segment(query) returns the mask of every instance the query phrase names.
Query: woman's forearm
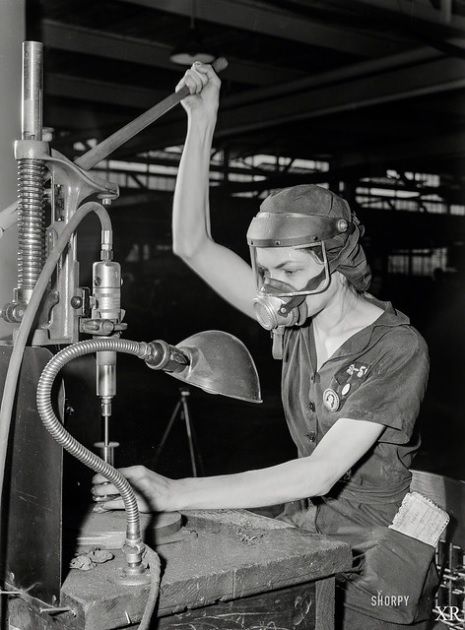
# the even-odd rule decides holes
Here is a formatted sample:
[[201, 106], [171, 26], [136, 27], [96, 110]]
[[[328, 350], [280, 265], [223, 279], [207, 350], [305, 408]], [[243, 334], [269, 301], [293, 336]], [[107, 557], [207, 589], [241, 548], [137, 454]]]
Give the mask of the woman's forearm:
[[179, 167], [174, 196], [173, 207], [173, 249], [174, 253], [184, 258], [190, 258], [210, 235], [209, 202], [209, 170], [212, 141], [216, 120], [211, 117], [188, 116], [188, 130], [185, 144]]
[[[128, 480], [136, 491], [142, 510], [171, 511], [199, 509], [218, 509], [258, 507], [292, 501], [298, 499], [327, 494], [335, 480], [330, 468], [320, 459], [310, 457], [294, 460], [272, 467], [235, 474], [197, 478], [169, 479], [143, 466], [135, 466], [119, 469]], [[117, 493], [116, 487], [107, 483], [103, 475], [97, 475], [94, 479], [93, 495], [98, 496]], [[104, 502], [105, 509], [123, 509], [121, 497]]]
[[175, 481], [171, 491], [176, 494], [173, 498], [176, 510], [201, 509], [218, 509], [258, 507], [286, 502], [307, 497], [323, 495], [329, 490], [328, 483], [324, 473], [324, 467], [308, 458], [294, 460], [269, 468], [248, 471], [243, 473], [199, 478], [186, 478]]

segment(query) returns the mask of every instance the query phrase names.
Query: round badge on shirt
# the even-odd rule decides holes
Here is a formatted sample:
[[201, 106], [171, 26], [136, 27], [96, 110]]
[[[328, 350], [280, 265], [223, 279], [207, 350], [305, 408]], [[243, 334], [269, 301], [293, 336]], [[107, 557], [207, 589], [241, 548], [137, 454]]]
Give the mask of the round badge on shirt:
[[323, 403], [326, 408], [330, 411], [337, 411], [340, 404], [340, 400], [338, 395], [333, 389], [329, 388], [323, 392]]
[[341, 393], [343, 397], [344, 396], [350, 392], [351, 387], [350, 383], [346, 383], [342, 389]]

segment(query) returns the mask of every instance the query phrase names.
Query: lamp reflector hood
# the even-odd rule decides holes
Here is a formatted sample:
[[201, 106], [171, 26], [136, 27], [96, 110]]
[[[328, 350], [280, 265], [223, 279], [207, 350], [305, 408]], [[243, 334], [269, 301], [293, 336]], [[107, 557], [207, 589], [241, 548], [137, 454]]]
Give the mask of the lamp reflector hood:
[[257, 403], [262, 402], [259, 379], [255, 364], [246, 346], [236, 337], [226, 332], [213, 330], [196, 333], [175, 346], [188, 357], [189, 363], [184, 370], [177, 372], [172, 372], [172, 376], [182, 381], [196, 386], [209, 393], [223, 395], [245, 401]]

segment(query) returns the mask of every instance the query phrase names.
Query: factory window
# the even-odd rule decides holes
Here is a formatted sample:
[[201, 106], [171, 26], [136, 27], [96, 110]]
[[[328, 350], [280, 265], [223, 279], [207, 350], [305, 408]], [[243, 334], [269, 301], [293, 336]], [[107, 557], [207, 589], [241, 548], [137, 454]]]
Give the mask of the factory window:
[[[433, 190], [441, 185], [441, 176], [431, 174], [407, 172], [402, 173], [391, 169], [386, 171], [386, 175], [372, 178], [362, 178], [356, 190], [356, 202], [362, 207], [386, 210], [465, 215], [465, 206], [456, 204], [450, 206]], [[264, 189], [262, 185], [254, 189], [253, 184], [259, 183], [276, 174], [311, 175], [321, 172], [323, 180], [329, 169], [329, 162], [321, 160], [304, 159], [268, 154], [254, 154], [242, 157], [222, 149], [212, 149], [210, 172], [210, 186], [215, 187], [221, 186], [226, 180], [231, 184], [231, 195], [263, 199], [274, 188]], [[183, 146], [173, 146], [160, 150], [153, 150], [138, 155], [130, 161], [110, 159], [102, 161], [91, 172], [115, 183], [121, 188], [132, 189], [158, 190], [172, 192], [174, 188], [181, 154]], [[233, 190], [234, 183], [251, 184], [244, 190]], [[327, 181], [322, 181], [317, 184], [328, 189], [329, 185]], [[85, 147], [75, 144], [76, 150], [82, 151]], [[96, 140], [87, 144], [92, 147]]]
[[431, 249], [400, 250], [395, 253], [390, 255], [388, 259], [388, 273], [413, 276], [422, 276], [433, 277], [435, 270], [440, 269], [443, 271], [447, 271], [447, 248], [435, 248]]
[[384, 176], [360, 179], [361, 185], [356, 188], [356, 199], [359, 205], [365, 207], [388, 210], [399, 210], [413, 212], [421, 212], [439, 214], [448, 214], [465, 215], [465, 207], [457, 204], [449, 206], [446, 200], [438, 193], [442, 192], [439, 187], [444, 184], [439, 175], [426, 173], [400, 172], [389, 168]]
[[[159, 150], [149, 151], [138, 155], [130, 161], [118, 160], [105, 160], [98, 164], [91, 172], [115, 183], [122, 188], [158, 190], [173, 191], [183, 146], [174, 146]], [[312, 174], [316, 172], [326, 173], [329, 169], [329, 162], [318, 160], [295, 159], [289, 156], [282, 156], [263, 154], [255, 154], [243, 157], [235, 157], [224, 150], [212, 150], [210, 169], [210, 185], [219, 186], [226, 180], [231, 183], [261, 182], [271, 175], [280, 173], [299, 174]], [[242, 196], [257, 196], [257, 191], [253, 190], [236, 193]], [[75, 144], [75, 149], [80, 151], [84, 148]], [[327, 186], [326, 182], [320, 185]]]

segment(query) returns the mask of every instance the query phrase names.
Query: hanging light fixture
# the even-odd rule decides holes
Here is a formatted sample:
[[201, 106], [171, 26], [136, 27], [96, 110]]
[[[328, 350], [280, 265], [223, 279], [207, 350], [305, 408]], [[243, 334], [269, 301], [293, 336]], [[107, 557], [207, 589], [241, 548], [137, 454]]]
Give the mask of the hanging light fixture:
[[201, 36], [195, 24], [195, 0], [191, 0], [191, 6], [190, 29], [174, 48], [170, 56], [170, 60], [176, 64], [185, 65], [190, 65], [196, 61], [206, 63], [210, 63], [214, 61], [216, 57], [212, 50], [207, 47], [203, 41]]

